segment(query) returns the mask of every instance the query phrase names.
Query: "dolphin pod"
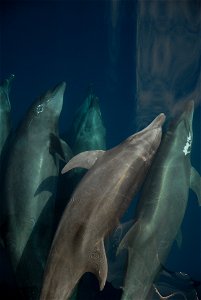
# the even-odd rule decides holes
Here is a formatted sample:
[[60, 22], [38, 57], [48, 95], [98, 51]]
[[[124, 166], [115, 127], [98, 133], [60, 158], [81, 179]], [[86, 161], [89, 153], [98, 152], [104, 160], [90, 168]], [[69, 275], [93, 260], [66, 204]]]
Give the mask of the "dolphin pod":
[[8, 158], [5, 177], [5, 200], [6, 225], [5, 242], [16, 277], [18, 284], [28, 299], [38, 299], [42, 278], [43, 272], [54, 232], [54, 212], [57, 183], [58, 173], [59, 175], [58, 161], [61, 156], [67, 162], [71, 156], [70, 151], [65, 143], [58, 138], [58, 121], [63, 103], [63, 96], [66, 84], [63, 82], [54, 88], [46, 93], [35, 101], [26, 114], [16, 133]]
[[164, 122], [165, 118], [164, 114], [160, 114], [149, 126], [140, 132], [131, 136], [119, 145], [107, 151], [87, 151], [79, 154], [71, 159], [61, 172], [64, 173], [75, 167], [81, 167], [89, 169], [79, 184], [72, 196], [71, 199], [64, 212], [53, 241], [46, 268], [41, 296], [40, 300], [68, 300], [75, 286], [82, 275], [86, 272], [93, 272], [98, 278], [101, 291], [104, 287], [107, 276], [107, 262], [104, 245], [104, 238], [118, 225], [119, 219], [128, 207], [132, 198], [141, 185], [145, 177], [161, 141], [162, 129], [161, 127]]
[[191, 100], [186, 106], [183, 112], [177, 120], [169, 128], [167, 132], [164, 136], [154, 161], [143, 186], [142, 194], [137, 206], [135, 217], [135, 223], [122, 240], [119, 246], [117, 254], [124, 248], [128, 248], [128, 265], [123, 290], [122, 300], [126, 300], [141, 299], [139, 300], [151, 299], [152, 289], [153, 283], [162, 266], [165, 261], [173, 243], [177, 236], [184, 216], [188, 199], [189, 187], [195, 192], [201, 205], [201, 177], [191, 165], [190, 158], [191, 147], [193, 139], [192, 124], [194, 108], [194, 104]]

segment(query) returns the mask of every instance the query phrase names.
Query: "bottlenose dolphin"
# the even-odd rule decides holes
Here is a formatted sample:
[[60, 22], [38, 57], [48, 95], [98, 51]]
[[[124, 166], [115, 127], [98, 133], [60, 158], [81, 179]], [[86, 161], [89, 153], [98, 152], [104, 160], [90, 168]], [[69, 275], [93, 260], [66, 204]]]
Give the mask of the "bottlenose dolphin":
[[150, 293], [156, 276], [160, 270], [162, 265], [165, 261], [173, 243], [177, 236], [183, 219], [187, 204], [189, 191], [189, 187], [196, 193], [201, 205], [201, 178], [195, 169], [191, 166], [190, 157], [191, 146], [193, 139], [192, 124], [194, 108], [194, 104], [192, 100], [185, 108], [184, 112], [180, 116], [169, 128], [169, 129], [162, 139], [162, 141], [144, 184], [141, 197], [136, 208], [135, 223], [125, 236], [119, 246], [117, 253], [124, 248], [128, 248], [128, 263], [124, 286], [122, 299], [125, 300], [137, 299], [142, 300], [147, 299], [151, 299]]
[[83, 152], [72, 158], [62, 171], [64, 173], [75, 167], [81, 167], [89, 169], [78, 185], [72, 196], [70, 201], [65, 210], [56, 233], [48, 260], [46, 268], [43, 287], [40, 300], [49, 300], [54, 299], [65, 300], [69, 298], [76, 284], [82, 275], [86, 272], [92, 272], [97, 276], [100, 285], [100, 289], [103, 289], [107, 276], [107, 262], [104, 245], [104, 237], [117, 226], [120, 218], [127, 208], [132, 198], [141, 185], [150, 166], [161, 140], [162, 125], [165, 119], [164, 114], [160, 114], [149, 126], [140, 132], [131, 136], [119, 145], [107, 151], [100, 150]]
[[[92, 150], [105, 150], [106, 146], [105, 127], [104, 127], [101, 115], [98, 99], [95, 95], [91, 85], [88, 90], [87, 95], [84, 101], [77, 111], [74, 118], [71, 128], [68, 134], [68, 142], [72, 141], [71, 142], [71, 147], [74, 155], [75, 155], [81, 152]], [[57, 201], [57, 219], [59, 220], [72, 193], [78, 183], [86, 172], [84, 169], [76, 168], [64, 175], [59, 178], [59, 201]], [[66, 196], [69, 195], [69, 197]]]
[[75, 115], [72, 125], [72, 127], [69, 133], [69, 138], [72, 142], [72, 149], [74, 154], [80, 153], [84, 151], [93, 150], [106, 150], [105, 129], [103, 123], [100, 109], [98, 99], [95, 94], [91, 85], [88, 90], [87, 96], [82, 104], [79, 108]]
[[10, 76], [8, 79], [4, 80], [0, 86], [0, 157], [1, 157], [3, 149], [8, 138], [11, 130], [11, 117], [10, 115], [11, 107], [9, 99], [9, 94], [11, 83], [14, 77], [14, 75], [10, 75]]
[[9, 154], [5, 177], [5, 183], [6, 227], [5, 242], [17, 280], [18, 284], [26, 293], [31, 294], [27, 298], [32, 299], [36, 299], [39, 292], [44, 268], [53, 236], [54, 226], [55, 201], [57, 185], [57, 180], [59, 172], [58, 163], [60, 157], [68, 161], [69, 150], [67, 144], [60, 140], [58, 136], [58, 121], [63, 103], [63, 96], [66, 84], [63, 82], [54, 88], [35, 101], [26, 114], [17, 131]]

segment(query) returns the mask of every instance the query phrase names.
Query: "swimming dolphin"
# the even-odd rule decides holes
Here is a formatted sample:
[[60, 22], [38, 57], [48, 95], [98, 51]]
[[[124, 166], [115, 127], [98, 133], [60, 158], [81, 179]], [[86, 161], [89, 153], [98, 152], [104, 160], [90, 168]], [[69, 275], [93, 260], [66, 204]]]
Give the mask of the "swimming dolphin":
[[87, 97], [79, 108], [76, 114], [73, 122], [72, 127], [69, 133], [69, 137], [72, 141], [72, 149], [74, 154], [80, 153], [84, 151], [93, 150], [106, 150], [105, 132], [105, 128], [103, 124], [101, 113], [99, 105], [98, 99], [94, 93], [92, 86], [90, 86], [88, 90]]
[[10, 115], [11, 107], [9, 99], [9, 93], [11, 85], [11, 83], [14, 77], [13, 73], [8, 79], [4, 80], [0, 86], [0, 157], [1, 157], [3, 149], [8, 138], [11, 130], [11, 117]]
[[149, 126], [142, 131], [129, 137], [119, 145], [107, 151], [98, 150], [82, 152], [69, 161], [62, 171], [64, 173], [75, 167], [82, 167], [90, 169], [82, 179], [73, 194], [70, 201], [65, 210], [54, 238], [45, 273], [43, 287], [40, 299], [45, 300], [57, 299], [62, 300], [68, 300], [76, 284], [82, 275], [86, 272], [92, 272], [97, 276], [100, 285], [100, 289], [103, 289], [107, 276], [107, 262], [104, 245], [104, 237], [117, 226], [120, 218], [127, 208], [132, 198], [142, 183], [144, 179], [159, 145], [161, 138], [162, 125], [165, 119], [164, 114], [160, 114]]
[[191, 166], [190, 157], [191, 146], [193, 139], [192, 124], [194, 108], [194, 103], [191, 101], [177, 120], [171, 125], [163, 138], [146, 180], [143, 186], [142, 194], [137, 206], [135, 218], [135, 223], [122, 240], [119, 246], [117, 254], [124, 248], [128, 248], [128, 263], [124, 286], [122, 300], [138, 299], [142, 300], [151, 298], [150, 294], [154, 280], [161, 268], [161, 266], [165, 261], [173, 243], [177, 236], [183, 219], [187, 204], [189, 191], [189, 187], [196, 193], [201, 205], [201, 178], [195, 169]]
[[5, 178], [5, 191], [6, 217], [7, 221], [5, 227], [6, 227], [5, 242], [17, 280], [18, 285], [27, 293], [26, 298], [31, 299], [36, 299], [39, 292], [44, 268], [53, 236], [54, 226], [54, 217], [55, 201], [57, 185], [57, 179], [59, 171], [58, 162], [60, 157], [64, 158], [68, 161], [69, 150], [67, 145], [58, 138], [58, 121], [63, 103], [63, 96], [66, 84], [63, 82], [54, 88], [35, 101], [28, 111], [17, 130], [9, 155]]
[[[95, 150], [106, 150], [106, 143], [105, 128], [102, 119], [98, 99], [94, 93], [91, 85], [88, 90], [87, 96], [75, 115], [71, 128], [68, 135], [68, 142], [71, 141], [72, 150], [74, 155], [84, 151]], [[57, 220], [60, 220], [62, 214], [68, 201], [70, 200], [70, 197], [76, 186], [86, 172], [84, 169], [76, 168], [64, 175], [60, 176], [59, 181], [59, 198], [57, 202]]]

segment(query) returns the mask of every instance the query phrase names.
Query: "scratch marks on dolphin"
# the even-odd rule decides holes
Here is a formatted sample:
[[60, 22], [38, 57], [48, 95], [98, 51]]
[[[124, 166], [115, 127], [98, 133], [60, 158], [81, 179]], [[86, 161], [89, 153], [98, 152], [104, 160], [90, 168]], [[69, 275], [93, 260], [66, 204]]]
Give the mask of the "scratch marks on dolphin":
[[192, 139], [190, 132], [189, 133], [188, 137], [187, 135], [187, 140], [185, 145], [183, 149], [183, 151], [186, 157], [187, 154], [190, 154], [191, 151]]
[[183, 298], [183, 300], [188, 300], [184, 294], [185, 293], [180, 292], [180, 291], [172, 293], [172, 294], [166, 296], [162, 296], [158, 289], [155, 285], [153, 285], [154, 287], [155, 292], [156, 292], [159, 297], [159, 299], [163, 300], [167, 300], [172, 298], [173, 297], [177, 295], [181, 295]]

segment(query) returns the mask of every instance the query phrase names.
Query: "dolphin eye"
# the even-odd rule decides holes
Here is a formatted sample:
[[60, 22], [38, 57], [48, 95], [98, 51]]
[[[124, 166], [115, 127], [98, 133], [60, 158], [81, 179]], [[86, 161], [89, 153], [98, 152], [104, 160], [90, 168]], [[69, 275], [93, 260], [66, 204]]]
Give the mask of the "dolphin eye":
[[42, 111], [43, 113], [44, 106], [41, 104], [37, 106], [36, 111], [37, 115], [41, 113]]

